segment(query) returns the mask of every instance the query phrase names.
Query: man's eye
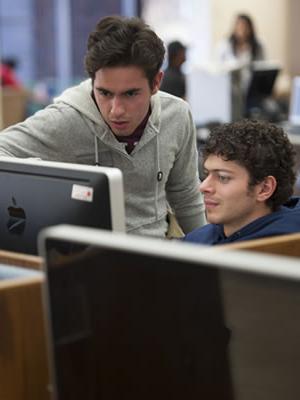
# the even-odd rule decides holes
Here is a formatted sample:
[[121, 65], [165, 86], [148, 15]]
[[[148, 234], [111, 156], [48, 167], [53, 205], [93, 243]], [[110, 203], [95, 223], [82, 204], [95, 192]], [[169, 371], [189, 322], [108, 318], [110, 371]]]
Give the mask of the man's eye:
[[137, 95], [137, 91], [129, 91], [125, 93], [126, 97], [133, 97]]
[[219, 175], [218, 178], [221, 183], [228, 183], [230, 181], [230, 177], [229, 176]]
[[108, 91], [103, 90], [99, 90], [99, 94], [102, 96], [107, 97], [111, 96], [111, 93]]

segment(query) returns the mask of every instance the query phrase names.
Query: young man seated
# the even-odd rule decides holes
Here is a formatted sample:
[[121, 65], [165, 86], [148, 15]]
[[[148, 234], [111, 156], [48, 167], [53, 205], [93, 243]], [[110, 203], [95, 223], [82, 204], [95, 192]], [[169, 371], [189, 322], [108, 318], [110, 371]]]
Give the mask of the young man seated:
[[204, 172], [205, 176], [200, 186], [200, 190], [204, 196], [208, 225], [193, 231], [185, 236], [183, 240], [189, 242], [208, 244], [219, 244], [284, 234], [300, 232], [300, 197], [292, 197], [294, 183], [296, 178], [294, 170], [295, 162], [295, 154], [292, 145], [281, 128], [267, 122], [245, 120], [220, 126], [212, 131], [203, 150]]

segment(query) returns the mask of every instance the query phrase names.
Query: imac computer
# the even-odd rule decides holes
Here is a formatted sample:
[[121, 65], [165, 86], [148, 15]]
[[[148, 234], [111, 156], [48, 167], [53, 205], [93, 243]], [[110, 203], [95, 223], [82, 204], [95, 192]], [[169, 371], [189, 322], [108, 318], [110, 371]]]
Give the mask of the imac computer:
[[252, 69], [252, 78], [249, 86], [248, 93], [248, 97], [254, 98], [258, 100], [264, 99], [271, 96], [276, 79], [280, 69], [275, 68], [271, 69]]
[[[67, 226], [47, 228], [39, 237], [40, 254], [45, 258], [46, 280], [44, 299], [51, 375], [49, 387], [55, 399], [117, 400], [121, 399], [140, 400], [190, 399], [229, 400], [291, 400], [300, 398], [300, 272], [298, 259], [235, 251], [217, 251], [212, 247], [138, 237], [87, 228], [71, 228]], [[83, 249], [70, 255], [59, 254], [60, 247], [71, 243], [75, 244]]]
[[272, 97], [274, 86], [281, 69], [281, 66], [277, 63], [269, 61], [254, 61], [251, 65], [251, 77], [247, 91], [246, 96], [245, 102], [246, 110], [248, 112], [252, 109], [259, 108], [263, 113], [265, 107], [264, 102]]
[[123, 185], [121, 171], [117, 169], [66, 163], [50, 162], [30, 159], [2, 158], [0, 160], [0, 249], [24, 253], [37, 254], [37, 236], [39, 231], [45, 227], [62, 223], [106, 229], [116, 231], [125, 231]]

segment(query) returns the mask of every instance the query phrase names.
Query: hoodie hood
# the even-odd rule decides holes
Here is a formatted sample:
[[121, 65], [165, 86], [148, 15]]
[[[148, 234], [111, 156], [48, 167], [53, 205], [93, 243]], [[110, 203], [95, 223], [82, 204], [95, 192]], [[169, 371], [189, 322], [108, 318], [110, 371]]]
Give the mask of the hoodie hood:
[[[95, 148], [95, 165], [101, 165], [101, 159], [99, 159], [99, 139], [108, 146], [123, 152], [127, 157], [124, 144], [118, 142], [111, 130], [104, 120], [92, 96], [92, 83], [91, 79], [87, 79], [76, 86], [67, 89], [58, 97], [54, 99], [54, 104], [63, 103], [67, 104], [78, 111], [83, 116], [88, 119], [88, 123], [93, 131], [95, 138], [94, 142]], [[151, 96], [151, 113], [148, 120], [145, 131], [140, 140], [139, 144], [139, 148], [147, 144], [150, 140], [155, 139], [156, 143], [154, 158], [157, 166], [157, 173], [161, 173], [160, 169], [159, 138], [160, 122], [161, 104], [159, 95], [158, 94]]]
[[104, 122], [98, 109], [92, 97], [92, 83], [90, 79], [84, 81], [77, 86], [72, 87], [67, 89], [59, 96], [54, 99], [54, 103], [63, 103], [67, 104], [71, 106], [96, 124], [100, 124], [102, 128], [105, 123]]

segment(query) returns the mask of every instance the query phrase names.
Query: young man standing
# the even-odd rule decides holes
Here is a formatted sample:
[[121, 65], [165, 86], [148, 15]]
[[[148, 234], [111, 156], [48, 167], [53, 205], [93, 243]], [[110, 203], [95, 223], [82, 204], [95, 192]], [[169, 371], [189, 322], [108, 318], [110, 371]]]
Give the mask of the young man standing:
[[49, 106], [22, 123], [9, 128], [0, 135], [0, 155], [20, 157], [39, 157], [45, 160], [50, 160], [115, 167], [123, 171], [127, 229], [129, 233], [164, 237], [168, 227], [166, 219], [168, 201], [174, 211], [182, 229], [186, 233], [205, 223], [204, 207], [201, 195], [198, 190], [197, 150], [194, 123], [187, 103], [159, 91], [162, 75], [161, 67], [165, 51], [163, 43], [159, 38], [147, 25], [137, 18], [105, 17], [97, 25], [95, 29], [89, 36], [85, 64], [89, 78], [78, 86], [68, 89]]
[[209, 224], [186, 235], [183, 241], [207, 244], [219, 244], [296, 232], [300, 232], [300, 199], [296, 197], [291, 197], [295, 181], [294, 164], [294, 150], [286, 135], [281, 128], [266, 122], [244, 120], [244, 121], [224, 125], [214, 129], [208, 139], [204, 148], [204, 168], [205, 178], [200, 185], [200, 189], [204, 196], [207, 219]]

